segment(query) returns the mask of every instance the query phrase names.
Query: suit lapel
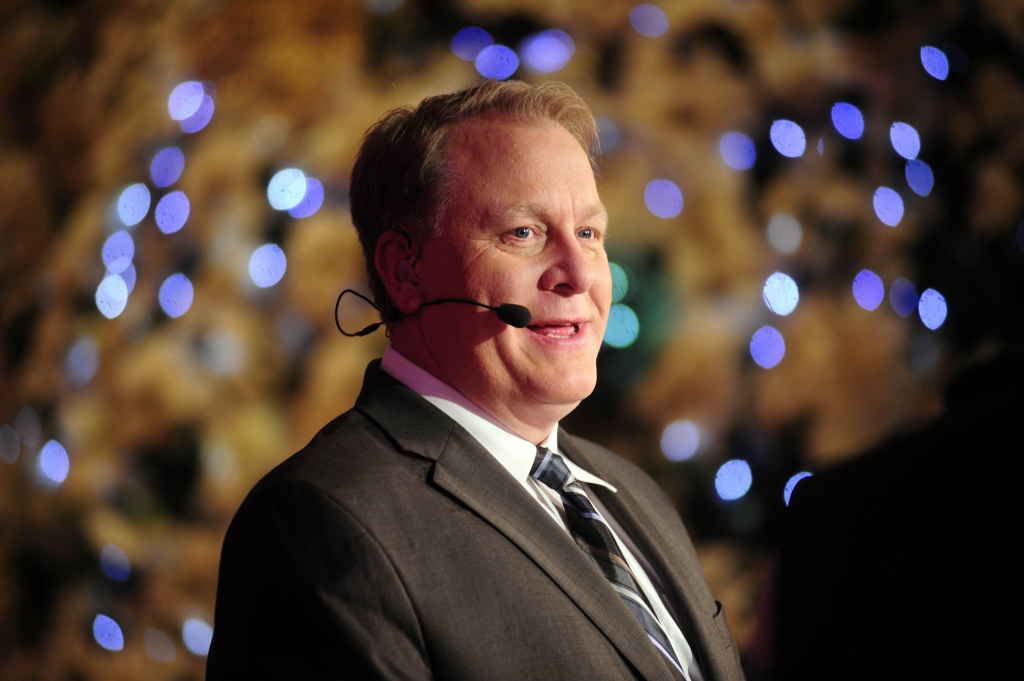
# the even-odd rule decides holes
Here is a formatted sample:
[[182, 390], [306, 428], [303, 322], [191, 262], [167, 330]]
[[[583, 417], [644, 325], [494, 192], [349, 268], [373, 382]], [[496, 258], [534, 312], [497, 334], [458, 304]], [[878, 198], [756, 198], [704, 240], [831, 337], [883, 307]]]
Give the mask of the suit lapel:
[[618, 487], [617, 493], [596, 485], [591, 488], [615, 519], [623, 528], [650, 563], [660, 579], [670, 599], [678, 621], [696, 656], [707, 681], [717, 678], [720, 671], [713, 662], [711, 651], [723, 648], [721, 637], [713, 623], [716, 607], [713, 598], [707, 588], [702, 569], [695, 557], [676, 542], [667, 541], [665, 533], [658, 529], [662, 524], [645, 509], [627, 487], [598, 465], [570, 438], [564, 438], [560, 432], [559, 447], [579, 466]]
[[409, 389], [395, 381], [371, 364], [357, 408], [389, 434], [400, 448], [435, 461], [431, 481], [471, 509], [525, 553], [580, 609], [645, 679], [667, 681], [673, 677], [640, 626], [600, 573], [566, 534], [488, 452], [460, 426]]

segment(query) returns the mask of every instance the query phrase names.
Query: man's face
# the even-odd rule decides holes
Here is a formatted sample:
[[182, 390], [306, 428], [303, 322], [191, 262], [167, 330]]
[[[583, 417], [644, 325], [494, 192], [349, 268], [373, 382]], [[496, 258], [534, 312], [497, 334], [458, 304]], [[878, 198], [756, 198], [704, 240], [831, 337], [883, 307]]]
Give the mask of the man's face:
[[420, 308], [419, 322], [423, 340], [442, 378], [499, 418], [504, 408], [529, 422], [531, 413], [541, 418], [561, 418], [592, 392], [596, 381], [596, 362], [611, 304], [611, 278], [604, 243], [607, 221], [586, 153], [567, 130], [553, 122], [531, 126], [503, 120], [476, 120], [459, 125], [449, 143], [454, 190], [438, 237], [424, 244], [416, 268], [426, 301], [444, 297], [470, 298], [495, 306], [505, 302], [527, 306], [533, 315], [529, 328], [507, 327], [492, 311], [454, 303]]

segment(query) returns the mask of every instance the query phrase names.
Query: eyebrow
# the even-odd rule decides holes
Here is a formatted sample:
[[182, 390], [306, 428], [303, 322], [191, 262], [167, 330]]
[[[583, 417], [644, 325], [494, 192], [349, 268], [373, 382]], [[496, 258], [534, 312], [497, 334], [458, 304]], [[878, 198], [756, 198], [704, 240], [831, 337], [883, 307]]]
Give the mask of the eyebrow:
[[[542, 217], [547, 215], [546, 210], [537, 204], [524, 204], [522, 205], [514, 206], [499, 213], [496, 217], [500, 220], [506, 220], [525, 217]], [[596, 216], [602, 216], [607, 217], [607, 211], [601, 203], [595, 203], [584, 210], [581, 216], [580, 220], [587, 220]]]

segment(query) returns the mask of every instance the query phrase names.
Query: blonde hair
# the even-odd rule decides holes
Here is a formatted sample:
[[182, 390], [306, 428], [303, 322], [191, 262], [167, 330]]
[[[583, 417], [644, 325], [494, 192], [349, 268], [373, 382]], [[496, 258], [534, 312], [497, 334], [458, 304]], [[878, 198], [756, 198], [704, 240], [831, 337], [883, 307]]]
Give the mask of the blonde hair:
[[370, 290], [377, 303], [383, 306], [387, 300], [386, 290], [374, 264], [377, 241], [385, 231], [400, 228], [421, 239], [436, 237], [450, 198], [450, 172], [448, 146], [454, 127], [466, 120], [493, 117], [529, 124], [552, 121], [564, 127], [581, 145], [595, 170], [599, 151], [597, 126], [587, 104], [565, 83], [550, 82], [534, 86], [518, 81], [487, 80], [473, 87], [453, 93], [426, 98], [417, 107], [402, 107], [389, 111], [365, 134], [353, 168], [350, 185], [350, 204], [352, 219], [358, 233], [365, 257]]

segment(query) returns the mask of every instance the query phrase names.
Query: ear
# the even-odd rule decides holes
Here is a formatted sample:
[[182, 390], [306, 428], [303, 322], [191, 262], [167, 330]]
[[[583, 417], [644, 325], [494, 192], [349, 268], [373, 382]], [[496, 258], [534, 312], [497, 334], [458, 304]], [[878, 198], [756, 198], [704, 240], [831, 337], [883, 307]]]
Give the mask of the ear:
[[376, 247], [374, 265], [396, 307], [404, 314], [411, 314], [417, 311], [424, 302], [424, 298], [416, 269], [416, 248], [410, 236], [396, 230], [387, 230], [379, 237]]

